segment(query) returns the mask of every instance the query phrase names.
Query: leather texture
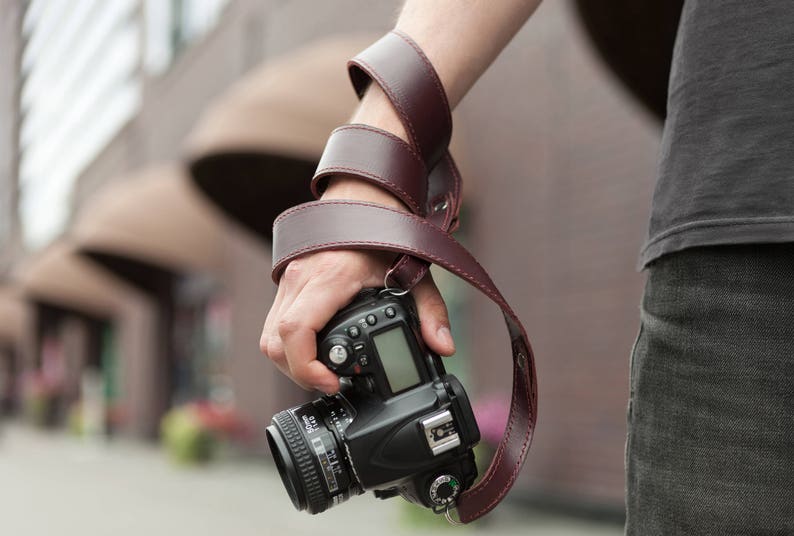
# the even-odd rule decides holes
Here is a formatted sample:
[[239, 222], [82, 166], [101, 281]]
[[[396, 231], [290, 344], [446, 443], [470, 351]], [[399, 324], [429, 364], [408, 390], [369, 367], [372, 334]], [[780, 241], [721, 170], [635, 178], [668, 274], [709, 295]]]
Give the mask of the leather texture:
[[[404, 33], [394, 30], [347, 62], [352, 84], [360, 98], [373, 81], [380, 86], [401, 118], [412, 147], [420, 157], [430, 172], [422, 184], [425, 191], [425, 205], [413, 213], [426, 217], [431, 222], [446, 230], [451, 230], [456, 224], [460, 207], [460, 176], [447, 147], [451, 138], [452, 128], [451, 114], [446, 94], [435, 70], [418, 45]], [[386, 284], [408, 290], [427, 273], [429, 265], [414, 257], [403, 255], [396, 259], [387, 276]]]
[[[415, 214], [426, 216], [427, 202], [427, 179], [428, 171], [418, 153], [406, 142], [390, 133], [373, 127], [352, 124], [337, 128], [332, 132], [311, 183], [312, 193], [318, 198], [322, 195], [329, 177], [344, 174], [377, 184], [387, 190], [399, 199]], [[366, 147], [366, 151], [362, 151], [362, 147]]]
[[537, 389], [533, 353], [523, 326], [482, 266], [450, 233], [456, 227], [461, 200], [460, 175], [447, 147], [451, 132], [451, 116], [446, 98], [435, 71], [417, 45], [406, 35], [393, 31], [356, 57], [349, 63], [352, 82], [361, 96], [372, 79], [382, 87], [401, 116], [411, 139], [409, 144], [385, 132], [363, 125], [347, 125], [336, 130], [331, 136], [312, 184], [314, 195], [320, 196], [329, 175], [344, 173], [378, 184], [402, 200], [411, 212], [406, 212], [371, 203], [349, 200], [316, 201], [296, 206], [284, 212], [275, 220], [273, 230], [273, 279], [277, 284], [288, 263], [299, 256], [323, 250], [346, 249], [372, 249], [400, 253], [390, 272], [389, 281], [408, 291], [424, 277], [431, 263], [435, 263], [467, 281], [495, 302], [503, 312], [511, 343], [513, 366], [512, 400], [506, 429], [489, 468], [477, 484], [462, 494], [456, 504], [461, 522], [468, 523], [490, 512], [507, 494], [517, 478], [530, 446], [537, 414]]
[[415, 42], [402, 32], [396, 30], [389, 33], [348, 62], [351, 80], [358, 95], [362, 97], [372, 80], [380, 85], [401, 117], [411, 141], [430, 168], [440, 160], [450, 141], [452, 130], [451, 114], [446, 94], [433, 66]]

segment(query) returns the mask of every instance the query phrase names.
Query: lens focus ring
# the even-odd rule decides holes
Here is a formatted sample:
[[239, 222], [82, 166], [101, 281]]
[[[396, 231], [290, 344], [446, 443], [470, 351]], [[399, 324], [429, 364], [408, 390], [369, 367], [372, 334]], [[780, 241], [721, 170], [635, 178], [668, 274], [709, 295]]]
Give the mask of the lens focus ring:
[[328, 502], [323, 491], [320, 476], [312, 460], [312, 456], [298, 427], [291, 415], [285, 410], [273, 416], [282, 433], [283, 437], [287, 442], [289, 450], [292, 456], [303, 487], [305, 491], [306, 502], [308, 512], [314, 514], [327, 510]]

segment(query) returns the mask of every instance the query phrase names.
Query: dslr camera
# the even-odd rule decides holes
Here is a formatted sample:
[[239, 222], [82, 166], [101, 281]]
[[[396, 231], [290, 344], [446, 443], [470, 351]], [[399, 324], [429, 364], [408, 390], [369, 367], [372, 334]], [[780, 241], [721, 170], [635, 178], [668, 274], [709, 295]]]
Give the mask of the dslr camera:
[[430, 508], [439, 513], [453, 505], [460, 493], [472, 485], [477, 475], [472, 447], [479, 441], [480, 433], [464, 388], [456, 377], [447, 373], [439, 356], [428, 350], [421, 337], [415, 305], [409, 294], [397, 295], [386, 289], [367, 289], [337, 314], [318, 335], [318, 359], [341, 377], [341, 392], [277, 413], [266, 430], [267, 440], [282, 481], [295, 507], [316, 514], [371, 489], [376, 497], [383, 499], [399, 495], [411, 502]]

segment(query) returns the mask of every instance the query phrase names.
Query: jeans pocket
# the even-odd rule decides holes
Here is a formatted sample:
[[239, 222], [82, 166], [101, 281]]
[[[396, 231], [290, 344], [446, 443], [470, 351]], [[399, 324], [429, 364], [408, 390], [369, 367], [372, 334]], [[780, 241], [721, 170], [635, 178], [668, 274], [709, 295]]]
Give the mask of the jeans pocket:
[[636, 381], [636, 369], [637, 365], [636, 361], [636, 357], [638, 350], [644, 331], [644, 325], [641, 320], [638, 332], [631, 349], [629, 361], [629, 394], [628, 407], [627, 411], [629, 420], [631, 418], [634, 400]]
[[644, 331], [644, 325], [641, 319], [637, 335], [631, 348], [629, 360], [629, 394], [627, 406], [627, 431], [624, 455], [624, 463], [627, 471], [629, 467], [629, 458], [631, 447], [632, 426], [636, 381], [636, 358]]

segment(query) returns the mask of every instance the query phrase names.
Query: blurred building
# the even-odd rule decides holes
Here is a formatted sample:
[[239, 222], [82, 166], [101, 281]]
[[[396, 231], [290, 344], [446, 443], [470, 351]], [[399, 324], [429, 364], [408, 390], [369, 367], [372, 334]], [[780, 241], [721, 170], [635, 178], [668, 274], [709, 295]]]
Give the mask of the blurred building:
[[[279, 0], [31, 0], [0, 0], [0, 248], [0, 271], [7, 286], [20, 289], [33, 311], [23, 335], [11, 337], [17, 371], [48, 369], [58, 379], [63, 408], [78, 399], [86, 383], [100, 385], [109, 423], [121, 433], [155, 436], [161, 415], [173, 404], [198, 398], [233, 404], [259, 430], [274, 412], [311, 396], [292, 387], [258, 354], [258, 336], [275, 289], [269, 278], [268, 228], [277, 210], [308, 198], [307, 184], [329, 130], [344, 121], [356, 103], [345, 79], [343, 60], [392, 26], [399, 2]], [[457, 109], [454, 151], [463, 169], [467, 200], [462, 229], [466, 243], [486, 267], [525, 323], [538, 359], [540, 415], [535, 441], [515, 497], [621, 511], [629, 351], [636, 331], [642, 278], [634, 269], [646, 226], [660, 125], [657, 118], [624, 90], [598, 57], [571, 3], [546, 2]], [[462, 350], [452, 366], [479, 399], [509, 401], [509, 356], [499, 312], [464, 286], [441, 278], [452, 307], [454, 334]]]

